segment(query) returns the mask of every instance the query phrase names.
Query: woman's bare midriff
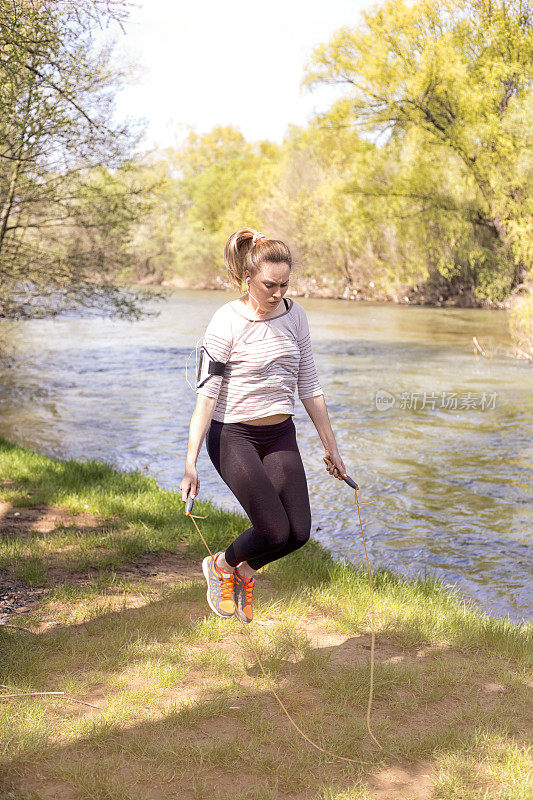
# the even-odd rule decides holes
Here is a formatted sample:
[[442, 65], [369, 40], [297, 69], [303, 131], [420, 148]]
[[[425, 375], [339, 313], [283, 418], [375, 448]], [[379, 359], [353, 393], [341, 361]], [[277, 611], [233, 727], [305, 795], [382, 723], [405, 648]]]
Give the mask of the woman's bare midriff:
[[276, 424], [281, 422], [287, 419], [291, 415], [287, 414], [278, 414], [265, 417], [251, 420], [247, 420], [241, 421], [245, 424], [258, 425], [263, 425]]

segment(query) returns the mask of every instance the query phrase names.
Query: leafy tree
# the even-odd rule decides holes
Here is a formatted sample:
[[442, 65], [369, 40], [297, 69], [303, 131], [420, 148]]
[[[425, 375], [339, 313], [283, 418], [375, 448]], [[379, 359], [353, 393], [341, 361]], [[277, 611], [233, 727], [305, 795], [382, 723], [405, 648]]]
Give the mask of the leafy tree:
[[[130, 181], [125, 180], [125, 166], [142, 130], [129, 121], [116, 123], [113, 117], [113, 95], [128, 76], [129, 68], [116, 65], [112, 58], [113, 40], [106, 34], [111, 26], [122, 25], [128, 15], [128, 3], [117, 0], [55, 0], [0, 0], [0, 316], [52, 314], [73, 303], [92, 304], [96, 301], [121, 314], [138, 314], [140, 295], [122, 292], [116, 283], [117, 271], [123, 267], [116, 247], [125, 245], [132, 220], [131, 207], [140, 198]], [[99, 245], [95, 246], [97, 229]]]
[[[315, 49], [307, 66], [303, 83], [310, 88], [320, 83], [346, 83], [349, 96], [336, 102], [321, 122], [334, 128], [355, 125], [368, 134], [386, 136], [391, 141], [417, 142], [427, 164], [427, 152], [432, 151], [458, 179], [461, 189], [459, 196], [452, 191], [442, 196], [438, 182], [443, 170], [436, 170], [437, 182], [430, 178], [419, 198], [450, 212], [455, 211], [464, 221], [486, 230], [493, 243], [485, 241], [478, 255], [485, 266], [477, 271], [482, 276], [476, 287], [481, 295], [502, 297], [521, 282], [531, 263], [533, 232], [531, 225], [531, 136], [532, 124], [531, 89], [533, 45], [531, 4], [517, 0], [421, 0], [409, 4], [400, 0], [390, 0], [363, 14], [363, 23], [357, 28], [342, 27], [328, 43]], [[405, 199], [419, 194], [416, 169], [402, 173], [402, 193]], [[394, 179], [382, 188], [383, 197], [397, 193]], [[413, 166], [420, 166], [419, 153], [413, 153]], [[443, 263], [443, 275], [451, 266]], [[495, 257], [484, 261], [491, 250]]]
[[223, 262], [223, 246], [230, 232], [242, 226], [243, 220], [259, 227], [261, 219], [261, 197], [268, 182], [265, 172], [276, 159], [279, 148], [268, 141], [250, 145], [238, 130], [230, 126], [216, 126], [210, 133], [200, 135], [191, 130], [180, 149], [167, 149], [146, 164], [146, 180], [151, 171], [158, 181], [152, 210], [141, 220], [134, 243], [136, 275], [145, 279], [148, 265], [148, 274], [160, 279], [194, 284], [222, 286], [226, 278]]

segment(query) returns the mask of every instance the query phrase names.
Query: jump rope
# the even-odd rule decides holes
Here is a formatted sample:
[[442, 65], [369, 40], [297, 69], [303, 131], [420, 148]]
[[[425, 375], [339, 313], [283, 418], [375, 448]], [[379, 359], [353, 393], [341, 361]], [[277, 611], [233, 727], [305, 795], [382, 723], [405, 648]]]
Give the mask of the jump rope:
[[[360, 502], [358, 498], [358, 492], [359, 488], [356, 482], [348, 476], [341, 477], [355, 492], [355, 504], [357, 509], [364, 550], [369, 583], [370, 601], [370, 619], [371, 637], [369, 691], [366, 716], [366, 724], [369, 735], [378, 747], [383, 750], [382, 746], [372, 731], [370, 721], [373, 698], [375, 635], [375, 614], [373, 592], [372, 574], [359, 507], [363, 504], [375, 502], [372, 500]], [[270, 685], [271, 691], [291, 723], [303, 738], [319, 751], [334, 758], [353, 763], [362, 764], [371, 764], [367, 761], [340, 756], [323, 748], [308, 737], [296, 723], [285, 706], [274, 688]], [[185, 515], [190, 517], [207, 549], [211, 557], [213, 555], [195, 520], [204, 519], [210, 515], [198, 516], [191, 513], [195, 498], [188, 497], [185, 504]], [[245, 623], [240, 620], [246, 631], [250, 645], [259, 664], [265, 680], [269, 683], [269, 679], [253, 641], [252, 637]], [[258, 300], [252, 294], [248, 285], [250, 279], [246, 278], [246, 282], [248, 289], [248, 293], [257, 304], [255, 315], [256, 319], [260, 304]], [[334, 466], [332, 460], [324, 456], [323, 461], [328, 465]]]
[[[375, 631], [375, 622], [372, 574], [359, 507], [363, 504], [374, 502], [373, 500], [359, 502], [358, 496], [359, 486], [350, 476], [341, 477], [355, 492], [355, 498], [364, 549], [367, 570], [369, 582], [370, 600], [370, 619], [371, 637], [369, 691], [366, 716], [366, 725], [369, 735], [378, 747], [383, 750], [382, 746], [372, 731], [370, 721], [373, 698], [374, 671]], [[359, 764], [371, 764], [367, 761], [341, 756], [325, 749], [309, 738], [296, 723], [272, 685], [270, 685], [271, 691], [291, 723], [302, 737], [315, 748], [325, 754], [341, 760]], [[210, 555], [214, 556], [201, 532], [195, 519], [205, 519], [210, 515], [198, 516], [191, 513], [195, 498], [188, 497], [185, 504], [185, 515], [190, 517]], [[248, 640], [267, 683], [269, 679], [247, 626], [248, 624], [240, 620], [245, 629], [248, 636]], [[323, 461], [328, 465], [334, 466], [332, 460], [324, 456]]]

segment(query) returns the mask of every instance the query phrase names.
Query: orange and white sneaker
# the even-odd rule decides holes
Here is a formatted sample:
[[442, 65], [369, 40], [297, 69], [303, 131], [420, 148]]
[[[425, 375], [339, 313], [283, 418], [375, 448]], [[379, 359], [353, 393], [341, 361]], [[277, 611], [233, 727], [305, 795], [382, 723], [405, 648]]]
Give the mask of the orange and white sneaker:
[[235, 607], [234, 596], [234, 574], [230, 572], [224, 572], [219, 569], [215, 562], [220, 553], [218, 552], [213, 555], [207, 556], [203, 559], [202, 565], [202, 569], [207, 582], [207, 598], [210, 608], [218, 615], [222, 617], [233, 617]]
[[239, 571], [238, 568], [235, 568], [234, 577], [234, 586], [235, 614], [243, 623], [250, 623], [253, 618], [252, 599], [253, 601], [253, 591], [255, 587], [255, 580], [253, 577], [247, 580]]

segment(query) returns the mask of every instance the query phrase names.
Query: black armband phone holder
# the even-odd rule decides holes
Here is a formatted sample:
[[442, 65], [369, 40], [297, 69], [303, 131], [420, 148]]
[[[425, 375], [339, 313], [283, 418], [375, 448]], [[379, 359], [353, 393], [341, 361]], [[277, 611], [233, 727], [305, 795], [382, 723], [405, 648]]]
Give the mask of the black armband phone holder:
[[200, 351], [196, 382], [196, 388], [200, 387], [212, 376], [223, 376], [225, 372], [226, 363], [219, 361], [212, 358], [203, 344], [200, 349]]

